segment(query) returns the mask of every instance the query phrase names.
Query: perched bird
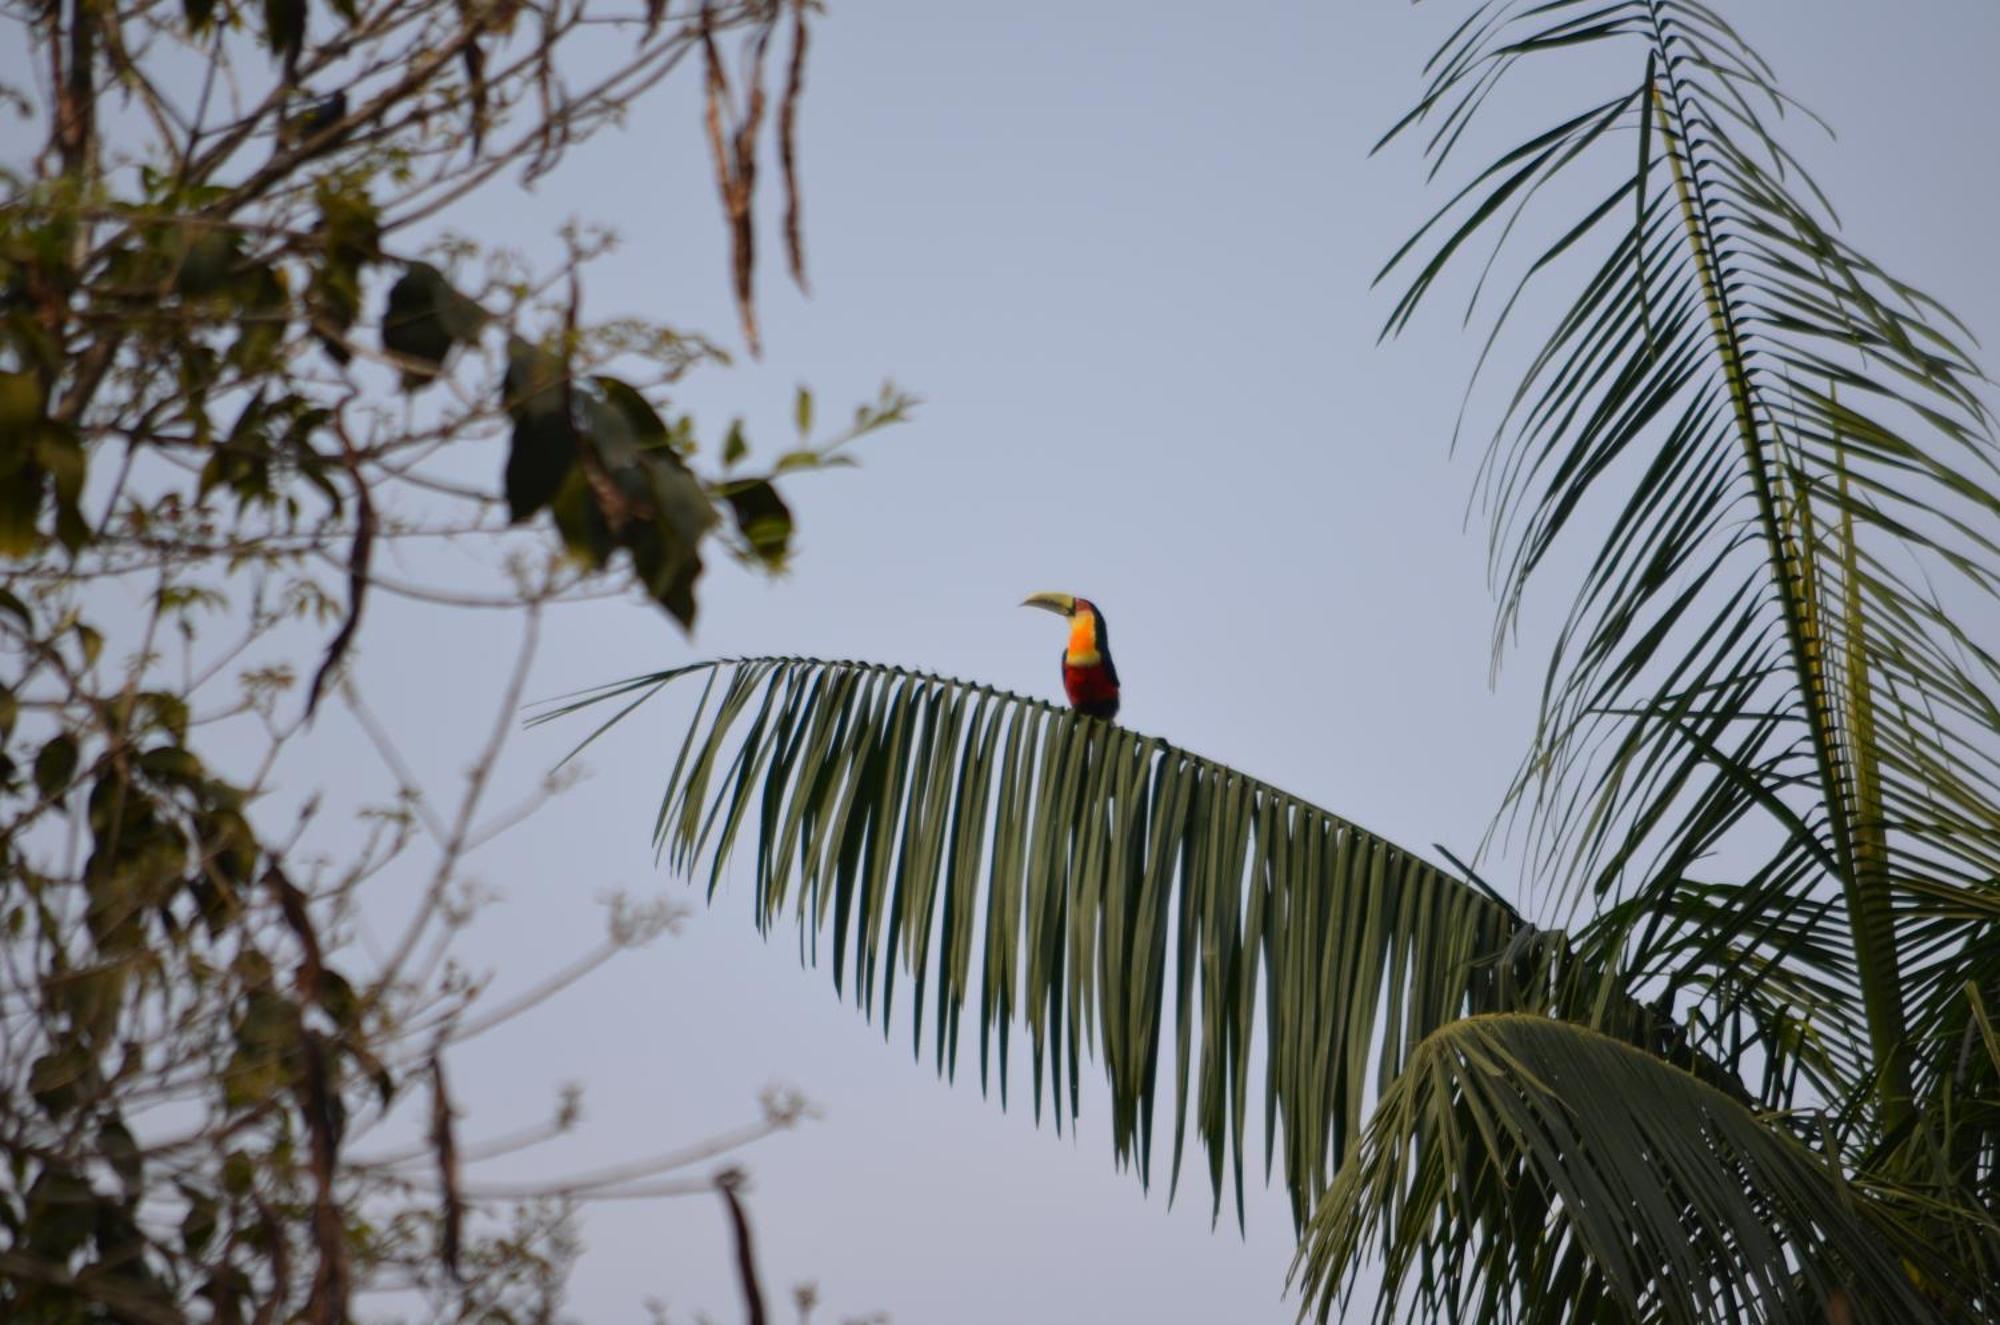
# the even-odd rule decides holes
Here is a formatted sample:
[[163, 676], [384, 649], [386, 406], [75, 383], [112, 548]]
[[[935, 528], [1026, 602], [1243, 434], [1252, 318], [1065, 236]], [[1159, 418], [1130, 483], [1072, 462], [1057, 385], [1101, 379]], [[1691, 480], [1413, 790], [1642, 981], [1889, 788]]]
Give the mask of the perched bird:
[[1109, 719], [1115, 716], [1119, 707], [1119, 683], [1108, 640], [1108, 628], [1102, 612], [1089, 600], [1059, 593], [1036, 593], [1021, 604], [1044, 609], [1069, 618], [1071, 624], [1069, 638], [1062, 656], [1062, 672], [1065, 692], [1072, 707], [1081, 714]]

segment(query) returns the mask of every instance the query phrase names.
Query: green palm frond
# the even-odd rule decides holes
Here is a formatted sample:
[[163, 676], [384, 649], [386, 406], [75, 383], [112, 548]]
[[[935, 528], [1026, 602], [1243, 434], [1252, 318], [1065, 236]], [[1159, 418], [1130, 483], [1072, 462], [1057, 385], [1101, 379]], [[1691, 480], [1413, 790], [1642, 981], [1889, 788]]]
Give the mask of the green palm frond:
[[1891, 1198], [1845, 1181], [1836, 1162], [1686, 1073], [1585, 1028], [1524, 1013], [1472, 1017], [1441, 1028], [1415, 1050], [1307, 1229], [1293, 1272], [1322, 1321], [1341, 1304], [1350, 1273], [1365, 1255], [1378, 1252], [1385, 1280], [1373, 1317], [1387, 1323], [1413, 1302], [1417, 1319], [1456, 1322], [1654, 1322], [1671, 1325], [1847, 1320], [1902, 1325], [1945, 1319], [1939, 1303], [1970, 1300], [1981, 1288], [1952, 1278]]
[[605, 687], [542, 715], [539, 722], [603, 703], [618, 706], [600, 733], [672, 681], [703, 677], [704, 692], [661, 801], [655, 840], [674, 868], [706, 874], [712, 896], [732, 856], [751, 860], [759, 925], [797, 919], [803, 947], [871, 1017], [905, 1002], [919, 1054], [928, 1035], [940, 1072], [956, 1072], [963, 1011], [975, 1007], [982, 1089], [991, 1077], [1005, 1100], [1010, 1027], [1026, 1022], [1036, 1114], [1047, 1099], [1058, 1127], [1079, 1108], [1082, 1058], [1099, 1057], [1109, 1082], [1115, 1152], [1148, 1182], [1163, 1055], [1172, 1056], [1172, 1178], [1177, 1179], [1190, 1113], [1218, 1206], [1231, 1173], [1240, 1217], [1246, 1120], [1262, 1110], [1268, 1175], [1281, 1137], [1283, 1179], [1301, 1219], [1362, 1126], [1368, 1100], [1398, 1073], [1410, 1045], [1465, 1012], [1521, 1007], [1563, 1010], [1697, 1069], [1724, 1089], [1738, 1089], [1725, 1067], [1689, 1055], [1675, 1028], [1572, 957], [1562, 935], [1534, 930], [1497, 896], [1291, 794], [1153, 737], [988, 687], [873, 664], [756, 658], [675, 669]]
[[[1402, 328], [1460, 254], [1489, 239], [1494, 251], [1480, 285], [1558, 193], [1584, 201], [1554, 220], [1495, 317], [1487, 353], [1561, 271], [1581, 281], [1549, 334], [1518, 347], [1526, 365], [1503, 410], [1481, 473], [1502, 600], [1496, 649], [1556, 542], [1595, 525], [1602, 539], [1551, 654], [1538, 739], [1512, 794], [1545, 866], [1585, 897], [1638, 911], [1595, 933], [1626, 946], [1617, 959], [1696, 999], [1713, 1048], [1807, 1018], [1822, 1052], [1777, 1066], [1778, 1083], [1804, 1078], [1819, 1098], [1839, 1098], [1858, 1077], [1877, 1080], [1892, 1123], [1943, 1066], [1911, 1014], [1951, 988], [1949, 969], [1911, 959], [1968, 940], [1991, 911], [2000, 864], [1999, 666], [1975, 627], [2000, 595], [2000, 468], [1964, 330], [1939, 304], [1890, 276], [1843, 240], [1824, 197], [1765, 122], [1792, 109], [1762, 60], [1709, 6], [1685, 0], [1527, 0], [1483, 5], [1436, 55], [1425, 95], [1391, 137], [1434, 125], [1425, 149], [1440, 170], [1464, 152], [1497, 89], [1580, 48], [1630, 54], [1631, 83], [1486, 164], [1385, 269], [1411, 272], [1387, 330]], [[1734, 883], [1705, 885], [1699, 914], [1686, 907], [1688, 874], [1718, 858], [1741, 863]]]
[[883, 666], [761, 658], [667, 672], [608, 688], [583, 702], [641, 701], [675, 678], [706, 671], [706, 690], [662, 800], [655, 836], [671, 865], [686, 871], [705, 864], [712, 894], [732, 853], [754, 856], [756, 914], [763, 927], [796, 916], [811, 948], [863, 1010], [887, 1023], [904, 979], [914, 1044], [922, 1051], [926, 1018], [940, 1071], [956, 1071], [962, 1011], [976, 1008], [982, 1089], [991, 1076], [1006, 1099], [1009, 1031], [1017, 1017], [1028, 1026], [1036, 1114], [1046, 1096], [1058, 1126], [1080, 1106], [1080, 1058], [1094, 1050], [1110, 1080], [1116, 1153], [1148, 1179], [1162, 1050], [1173, 1058], [1173, 1178], [1190, 1109], [1219, 1204], [1230, 1160], [1240, 1208], [1258, 1000], [1265, 1001], [1262, 1110], [1282, 1121], [1284, 1174], [1301, 1215], [1358, 1128], [1369, 1083], [1393, 1076], [1404, 1049], [1450, 1018], [1496, 998], [1494, 961], [1519, 925], [1504, 904], [1389, 843], [1262, 782], [1138, 733], [1019, 696]]

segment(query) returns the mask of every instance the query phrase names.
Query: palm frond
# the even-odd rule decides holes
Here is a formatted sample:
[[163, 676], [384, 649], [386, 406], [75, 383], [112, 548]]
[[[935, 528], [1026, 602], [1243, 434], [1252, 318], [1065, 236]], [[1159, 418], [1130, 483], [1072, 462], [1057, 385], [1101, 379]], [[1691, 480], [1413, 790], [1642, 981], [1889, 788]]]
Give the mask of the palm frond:
[[[1581, 282], [1549, 334], [1523, 344], [1526, 366], [1503, 408], [1481, 473], [1502, 600], [1496, 651], [1556, 542], [1593, 523], [1605, 532], [1549, 659], [1538, 738], [1511, 796], [1545, 865], [1575, 899], [1593, 896], [1650, 914], [1597, 932], [1653, 946], [1598, 959], [1650, 965], [1670, 988], [1697, 992], [1711, 1050], [1727, 1058], [1726, 1040], [1810, 1011], [1827, 1054], [1798, 1062], [1819, 1098], [1839, 1097], [1855, 1064], [1880, 1081], [1891, 1122], [1936, 1074], [1907, 1018], [1941, 991], [1906, 980], [1908, 959], [1923, 942], [1968, 940], [2000, 877], [1999, 667], [1979, 629], [2000, 594], [2000, 467], [1965, 330], [1935, 301], [1893, 278], [1839, 237], [1831, 207], [1766, 121], [1793, 110], [1763, 61], [1712, 9], [1691, 0], [1524, 0], [1485, 6], [1438, 51], [1425, 95], [1395, 133], [1438, 124], [1425, 149], [1439, 171], [1464, 151], [1497, 89], [1579, 47], [1630, 51], [1631, 92], [1596, 101], [1492, 160], [1386, 268], [1411, 273], [1386, 330], [1403, 327], [1456, 256], [1493, 236], [1489, 273], [1548, 184], [1562, 179], [1579, 212], [1555, 218], [1492, 321], [1489, 356], [1529, 295], [1571, 269]], [[1708, 920], [1737, 941], [1709, 943], [1679, 911], [1687, 874], [1718, 857], [1743, 864], [1735, 891], [1707, 884]], [[1742, 993], [1781, 988], [1815, 990], [1812, 1010]]]
[[1446, 1020], [1496, 997], [1494, 961], [1519, 925], [1506, 905], [1378, 837], [1262, 782], [1159, 741], [1025, 697], [884, 666], [759, 658], [644, 677], [585, 697], [585, 703], [643, 699], [678, 677], [705, 670], [707, 686], [659, 809], [656, 841], [676, 869], [705, 867], [712, 895], [732, 854], [754, 854], [756, 916], [764, 928], [794, 916], [810, 949], [863, 1011], [888, 1021], [903, 979], [915, 1048], [929, 1044], [941, 1073], [955, 1074], [963, 1010], [976, 1008], [981, 1083], [1007, 1095], [1010, 1026], [1026, 1022], [1037, 1116], [1047, 1098], [1058, 1128], [1079, 1109], [1081, 1057], [1098, 1053], [1111, 1086], [1115, 1151], [1148, 1179], [1163, 1049], [1173, 1060], [1173, 1175], [1176, 1180], [1190, 1111], [1219, 1205], [1230, 1167], [1240, 1203], [1258, 1001], [1265, 1001], [1263, 1113], [1282, 1122], [1284, 1176], [1301, 1216], [1345, 1150], [1371, 1082], [1393, 1076], [1404, 1050]]
[[1149, 1182], [1163, 1056], [1171, 1056], [1171, 1178], [1177, 1180], [1191, 1114], [1217, 1205], [1233, 1183], [1240, 1218], [1246, 1121], [1263, 1113], [1266, 1177], [1276, 1161], [1301, 1220], [1350, 1146], [1374, 1094], [1396, 1076], [1411, 1045], [1463, 1013], [1505, 1007], [1559, 1008], [1702, 1072], [1724, 1089], [1741, 1091], [1726, 1070], [1691, 1053], [1671, 1022], [1574, 958], [1563, 935], [1535, 930], [1495, 894], [1274, 786], [1149, 736], [984, 686], [873, 664], [764, 657], [680, 668], [608, 686], [541, 715], [539, 722], [605, 703], [618, 706], [600, 733], [671, 682], [701, 677], [705, 688], [660, 804], [655, 840], [673, 868], [705, 875], [712, 896], [733, 856], [751, 861], [759, 926], [798, 921], [802, 950], [886, 1028], [899, 1000], [907, 1007], [915, 1051], [929, 1048], [942, 1074], [955, 1074], [964, 1010], [976, 1009], [980, 1081], [1007, 1096], [1010, 1028], [1025, 1021], [1036, 1113], [1048, 1102], [1058, 1129], [1079, 1110], [1082, 1058], [1098, 1057], [1109, 1080], [1115, 1153]]
[[1884, 1194], [1849, 1185], [1836, 1162], [1688, 1074], [1586, 1028], [1525, 1013], [1468, 1018], [1440, 1028], [1415, 1050], [1307, 1229], [1293, 1272], [1322, 1321], [1343, 1303], [1351, 1272], [1365, 1254], [1379, 1253], [1384, 1280], [1373, 1318], [1389, 1323], [1407, 1303], [1424, 1319], [1455, 1322], [1643, 1321], [1674, 1325], [1845, 1320], [1905, 1324], [1946, 1319], [1941, 1303], [1969, 1303], [1991, 1288], [1956, 1280]]

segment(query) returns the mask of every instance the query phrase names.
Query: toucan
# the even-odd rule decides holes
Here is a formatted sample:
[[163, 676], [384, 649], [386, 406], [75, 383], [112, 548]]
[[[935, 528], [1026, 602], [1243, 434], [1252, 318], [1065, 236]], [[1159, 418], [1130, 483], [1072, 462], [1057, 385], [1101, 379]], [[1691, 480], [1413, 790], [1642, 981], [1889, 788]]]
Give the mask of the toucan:
[[1119, 683], [1108, 640], [1108, 628], [1102, 611], [1087, 599], [1059, 593], [1033, 593], [1021, 605], [1040, 608], [1069, 618], [1070, 634], [1061, 658], [1064, 689], [1071, 706], [1083, 715], [1112, 719], [1119, 709]]

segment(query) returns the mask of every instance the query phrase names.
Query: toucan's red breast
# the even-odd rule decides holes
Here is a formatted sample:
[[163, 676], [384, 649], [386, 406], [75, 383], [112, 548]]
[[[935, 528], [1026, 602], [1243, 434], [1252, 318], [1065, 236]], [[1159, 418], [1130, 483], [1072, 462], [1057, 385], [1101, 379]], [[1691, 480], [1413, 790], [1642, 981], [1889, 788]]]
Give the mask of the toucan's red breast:
[[1063, 668], [1064, 688], [1071, 707], [1087, 715], [1109, 718], [1115, 716], [1119, 702], [1119, 687], [1114, 674], [1102, 663], [1085, 666], [1072, 665], [1066, 661]]
[[1108, 718], [1114, 717], [1119, 707], [1119, 683], [1116, 669], [1111, 657], [1107, 626], [1101, 613], [1088, 600], [1077, 599], [1071, 618], [1071, 633], [1063, 655], [1063, 676], [1066, 695], [1073, 708], [1087, 715]]

